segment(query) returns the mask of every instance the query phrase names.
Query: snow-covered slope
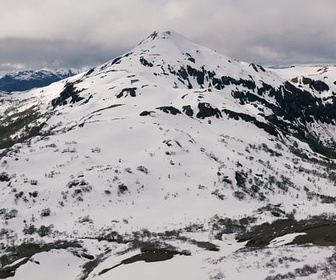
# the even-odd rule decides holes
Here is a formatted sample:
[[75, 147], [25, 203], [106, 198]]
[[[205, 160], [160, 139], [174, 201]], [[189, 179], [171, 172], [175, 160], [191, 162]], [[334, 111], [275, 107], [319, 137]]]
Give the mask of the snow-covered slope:
[[320, 98], [322, 96], [325, 100], [330, 99], [336, 94], [336, 66], [293, 66], [289, 68], [278, 69], [274, 70], [277, 74], [295, 83], [298, 87], [303, 88], [311, 92]]
[[[327, 104], [308, 89], [304, 91], [275, 73], [260, 66], [237, 61], [190, 42], [174, 31], [156, 31], [129, 52], [89, 71], [43, 88], [1, 98], [0, 117], [0, 141], [1, 165], [0, 184], [2, 257], [0, 275], [11, 276], [19, 266], [13, 279], [36, 278], [52, 268], [51, 262], [56, 262], [55, 279], [125, 279], [138, 278], [173, 279], [249, 279], [252, 271], [258, 273], [259, 279], [278, 279], [284, 275], [299, 276], [304, 273], [328, 279], [327, 269], [333, 261], [333, 247], [291, 245], [284, 247], [276, 244], [289, 244], [296, 236], [295, 243], [334, 243], [321, 233], [311, 232], [312, 227], [332, 232], [333, 226], [335, 168], [333, 144], [335, 139], [335, 118], [325, 118], [315, 113]], [[300, 236], [305, 236], [305, 241], [298, 241]], [[263, 247], [256, 251], [249, 247]]]

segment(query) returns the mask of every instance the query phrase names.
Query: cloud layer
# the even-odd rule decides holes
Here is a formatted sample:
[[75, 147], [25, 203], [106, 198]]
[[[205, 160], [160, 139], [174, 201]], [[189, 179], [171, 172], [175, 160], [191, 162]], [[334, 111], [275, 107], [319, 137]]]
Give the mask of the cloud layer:
[[95, 1], [83, 0], [47, 0], [43, 1], [37, 0], [24, 1], [12, 0], [3, 2], [0, 12], [1, 23], [0, 28], [0, 70], [13, 68], [70, 67], [77, 67], [100, 64], [130, 49], [154, 30], [164, 28], [173, 29], [196, 43], [215, 49], [224, 54], [241, 60], [257, 62], [261, 64], [286, 65], [294, 63], [336, 63], [336, 33], [334, 12], [336, 8], [336, 1], [332, 0], [315, 1], [299, 0], [178, 0], [99, 0]]

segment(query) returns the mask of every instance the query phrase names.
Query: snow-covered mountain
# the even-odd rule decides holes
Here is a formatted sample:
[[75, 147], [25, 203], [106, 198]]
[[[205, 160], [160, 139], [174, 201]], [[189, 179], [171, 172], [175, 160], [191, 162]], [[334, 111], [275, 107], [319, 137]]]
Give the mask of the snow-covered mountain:
[[330, 86], [320, 94], [316, 88], [295, 83], [286, 76], [258, 65], [237, 61], [190, 42], [174, 31], [156, 31], [127, 53], [91, 70], [43, 88], [8, 96], [0, 96], [0, 149], [1, 233], [0, 278], [23, 279], [43, 279], [47, 273], [58, 279], [250, 279], [253, 272], [256, 279], [293, 279], [303, 277], [310, 279], [332, 279], [336, 272], [334, 247], [335, 241], [335, 148], [335, 109], [332, 75], [323, 81]]
[[320, 97], [327, 99], [331, 99], [336, 93], [336, 66], [302, 66], [298, 65], [287, 68], [279, 69], [274, 70], [277, 74], [289, 80], [299, 87], [308, 91], [312, 92], [315, 96]]
[[0, 91], [7, 92], [20, 91], [24, 91], [29, 90], [35, 88], [47, 86], [54, 82], [70, 77], [86, 70], [79, 69], [57, 69], [53, 70], [47, 69], [42, 69], [40, 70], [26, 70], [11, 72], [0, 76]]

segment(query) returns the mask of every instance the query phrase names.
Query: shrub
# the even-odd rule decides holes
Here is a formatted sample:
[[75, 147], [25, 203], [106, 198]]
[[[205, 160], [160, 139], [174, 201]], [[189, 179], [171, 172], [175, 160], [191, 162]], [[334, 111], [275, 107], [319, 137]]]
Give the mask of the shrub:
[[235, 197], [239, 200], [241, 200], [245, 199], [246, 195], [246, 194], [240, 191], [236, 191], [233, 193], [234, 197]]
[[221, 193], [220, 192], [217, 188], [216, 190], [211, 193], [211, 194], [216, 196], [218, 199], [223, 200], [225, 199], [225, 195]]
[[38, 196], [38, 191], [32, 191], [34, 192], [29, 192], [29, 196], [35, 198]]
[[27, 235], [31, 235], [37, 232], [37, 229], [33, 224], [29, 226], [24, 228], [23, 231], [23, 233]]
[[52, 232], [53, 225], [47, 226], [42, 225], [37, 231], [38, 235], [41, 237], [47, 236], [51, 234]]
[[33, 185], [37, 185], [38, 183], [38, 181], [36, 180], [30, 180], [30, 184]]
[[237, 184], [237, 186], [241, 188], [245, 188], [246, 180], [247, 175], [243, 172], [240, 172], [236, 171], [235, 173], [235, 177]]
[[78, 220], [79, 223], [91, 223], [92, 225], [93, 221], [90, 217], [91, 216], [87, 215], [83, 217], [79, 217]]
[[16, 217], [18, 213], [18, 210], [14, 209], [10, 210], [9, 212], [5, 212], [3, 216], [4, 219], [7, 220], [11, 219]]
[[123, 194], [128, 191], [128, 187], [126, 185], [122, 184], [121, 184], [119, 185], [118, 186], [118, 195], [121, 194]]
[[50, 208], [44, 208], [46, 209], [42, 209], [41, 213], [41, 217], [45, 217], [50, 216], [51, 211]]
[[9, 174], [5, 172], [1, 172], [3, 173], [0, 173], [0, 182], [6, 182], [10, 181], [11, 178]]
[[146, 167], [142, 166], [138, 166], [137, 169], [137, 170], [146, 174], [148, 174], [148, 169]]

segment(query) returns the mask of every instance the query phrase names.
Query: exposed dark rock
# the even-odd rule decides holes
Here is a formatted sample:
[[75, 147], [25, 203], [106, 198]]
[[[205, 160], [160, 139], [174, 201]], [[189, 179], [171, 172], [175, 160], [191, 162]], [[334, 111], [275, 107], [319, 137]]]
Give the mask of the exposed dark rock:
[[266, 71], [261, 65], [257, 65], [260, 70], [264, 72], [266, 72]]
[[155, 108], [161, 110], [165, 113], [174, 115], [181, 114], [181, 111], [176, 108], [172, 106], [163, 106], [161, 107]]
[[271, 125], [272, 124], [264, 123], [259, 121], [254, 117], [247, 114], [234, 112], [230, 110], [226, 109], [221, 110], [230, 118], [237, 120], [241, 119], [247, 122], [253, 123], [255, 125], [259, 128], [263, 129], [264, 130], [268, 133], [272, 135], [277, 136], [278, 134], [276, 127]]
[[85, 76], [88, 76], [94, 72], [95, 68], [91, 68], [90, 70], [86, 72]]
[[122, 89], [122, 91], [115, 97], [119, 98], [123, 97], [125, 95], [126, 98], [128, 94], [132, 97], [135, 97], [136, 95], [136, 93], [137, 87], [132, 87], [134, 88], [126, 88]]
[[299, 80], [298, 77], [294, 77], [296, 78], [292, 78], [291, 81], [294, 83], [298, 83]]
[[[306, 108], [310, 107], [313, 104], [320, 103], [321, 101], [313, 97], [309, 92], [299, 89], [289, 82], [285, 82], [285, 84], [277, 89], [271, 89], [269, 93], [270, 96], [275, 98], [279, 106], [278, 106], [281, 110], [282, 114], [286, 119], [290, 121], [294, 121], [295, 119], [303, 117], [303, 114]], [[302, 120], [304, 121], [304, 117]]]
[[323, 91], [328, 91], [330, 89], [328, 85], [324, 82], [320, 80], [316, 80], [318, 81], [305, 77], [302, 77], [302, 83], [308, 85], [309, 85], [310, 88], [320, 92]]
[[80, 91], [77, 89], [75, 87], [73, 83], [67, 83], [64, 88], [59, 97], [53, 99], [51, 103], [54, 108], [58, 106], [66, 105], [66, 104], [70, 103], [72, 104], [80, 101], [84, 99], [83, 97], [79, 96]]
[[311, 87], [317, 91], [321, 92], [322, 91], [328, 91], [330, 89], [328, 85], [324, 82], [320, 80], [316, 80], [318, 81], [312, 81]]
[[188, 53], [186, 53], [186, 55], [188, 58], [188, 60], [194, 63], [195, 63], [195, 59]]
[[196, 116], [198, 118], [203, 119], [207, 117], [211, 117], [214, 116], [217, 118], [221, 118], [222, 116], [221, 112], [216, 108], [211, 106], [209, 103], [199, 103], [198, 106], [199, 111]]
[[249, 80], [241, 79], [237, 80], [231, 77], [225, 76], [223, 76], [219, 79], [215, 77], [212, 79], [212, 83], [215, 88], [219, 90], [221, 90], [225, 88], [225, 86], [232, 84], [235, 85], [241, 85], [251, 90], [254, 90], [256, 87], [255, 83], [253, 80]]
[[274, 88], [270, 85], [266, 83], [262, 82], [262, 87], [261, 87], [257, 89], [257, 93], [262, 96], [265, 96], [263, 95], [271, 91], [272, 90], [274, 90]]
[[192, 117], [194, 113], [190, 105], [186, 105], [182, 107], [183, 111], [187, 116]]
[[140, 116], [146, 116], [152, 114], [150, 113], [154, 113], [154, 111], [144, 111], [140, 113]]
[[189, 81], [188, 73], [187, 72], [185, 68], [181, 67], [178, 71], [178, 75], [184, 80], [188, 80]]
[[[153, 33], [149, 35], [146, 39], [149, 39], [154, 40], [156, 37], [157, 39], [158, 34], [157, 30], [156, 32], [155, 30]], [[140, 42], [140, 45], [142, 42], [144, 41]]]
[[249, 66], [253, 68], [257, 73], [258, 71], [258, 70], [257, 66], [253, 63], [249, 64]]
[[248, 91], [247, 92], [237, 91], [232, 91], [232, 93], [231, 93], [233, 97], [240, 100], [241, 101], [245, 101], [240, 103], [254, 103], [258, 102], [271, 109], [272, 109], [272, 111], [280, 113], [280, 109], [276, 106], [274, 104], [270, 103], [263, 98], [260, 97]]
[[181, 81], [185, 84], [186, 81], [187, 83], [187, 85], [189, 89], [193, 88], [190, 82], [188, 74], [185, 68], [183, 67], [181, 67], [178, 71], [177, 73], [180, 78], [180, 82]]
[[111, 65], [118, 64], [121, 62], [122, 57], [118, 57], [116, 58], [112, 61]]
[[80, 104], [83, 105], [89, 103], [89, 102], [93, 97], [91, 94], [85, 101]]
[[310, 85], [310, 84], [312, 81], [312, 79], [306, 77], [302, 77], [302, 83], [306, 85]]
[[195, 63], [195, 59], [191, 57], [189, 57], [188, 60], [194, 63]]
[[203, 88], [204, 81], [205, 75], [205, 71], [204, 66], [202, 67], [201, 68], [202, 71], [195, 69], [188, 65], [187, 68], [187, 72], [190, 76], [195, 77], [196, 77], [197, 83]]
[[146, 60], [142, 55], [140, 58], [140, 62], [143, 66], [148, 67], [153, 67], [154, 65], [150, 62]]
[[110, 106], [99, 109], [92, 112], [91, 115], [95, 114], [102, 111], [114, 108], [121, 106], [123, 106], [123, 104], [114, 104], [110, 105]]
[[[127, 53], [124, 55], [116, 58], [112, 61], [111, 65], [118, 64], [121, 62], [122, 58], [124, 58], [129, 56], [133, 53], [132, 52], [128, 52], [130, 53]], [[106, 66], [104, 66], [100, 69], [103, 70], [105, 68], [106, 68], [107, 64]]]

